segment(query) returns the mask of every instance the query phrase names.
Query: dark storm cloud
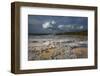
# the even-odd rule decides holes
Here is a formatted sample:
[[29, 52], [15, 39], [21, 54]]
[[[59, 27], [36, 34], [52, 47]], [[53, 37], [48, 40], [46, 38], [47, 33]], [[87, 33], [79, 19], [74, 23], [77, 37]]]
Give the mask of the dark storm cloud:
[[86, 17], [78, 17], [64, 16], [51, 16], [37, 15], [29, 15], [28, 18], [28, 29], [29, 31], [27, 32], [32, 33], [55, 33], [66, 32], [81, 31], [87, 30], [88, 22], [88, 18]]

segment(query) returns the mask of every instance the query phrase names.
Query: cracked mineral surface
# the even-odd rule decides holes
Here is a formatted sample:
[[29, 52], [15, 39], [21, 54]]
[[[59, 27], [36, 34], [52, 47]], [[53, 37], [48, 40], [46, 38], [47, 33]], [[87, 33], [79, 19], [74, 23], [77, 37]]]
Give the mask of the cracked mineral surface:
[[88, 47], [87, 36], [73, 35], [58, 35], [52, 36], [48, 35], [45, 35], [41, 36], [29, 36], [28, 39], [28, 59], [29, 61], [34, 60], [44, 60], [59, 59], [70, 59], [83, 58], [87, 58], [88, 56], [88, 49], [87, 49]]

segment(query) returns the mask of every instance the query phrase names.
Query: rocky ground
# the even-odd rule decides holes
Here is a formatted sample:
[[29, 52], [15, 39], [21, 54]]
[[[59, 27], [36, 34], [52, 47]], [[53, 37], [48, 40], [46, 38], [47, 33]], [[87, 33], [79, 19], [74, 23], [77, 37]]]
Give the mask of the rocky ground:
[[48, 40], [46, 41], [41, 42], [37, 41], [34, 42], [34, 41], [29, 42], [28, 51], [28, 60], [43, 60], [58, 59], [68, 59], [83, 58], [87, 58], [87, 53], [88, 55], [87, 51], [87, 47], [81, 47], [80, 44], [84, 44], [84, 41], [74, 41], [74, 40], [67, 42], [69, 41], [65, 42], [67, 41], [62, 41], [62, 43], [59, 39], [56, 43], [56, 41], [51, 41], [53, 40], [49, 41]]

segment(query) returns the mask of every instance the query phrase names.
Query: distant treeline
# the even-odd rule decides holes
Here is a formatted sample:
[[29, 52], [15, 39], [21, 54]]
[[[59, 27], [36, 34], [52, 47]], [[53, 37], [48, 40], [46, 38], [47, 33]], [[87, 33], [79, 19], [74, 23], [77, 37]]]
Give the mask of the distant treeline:
[[80, 32], [69, 32], [59, 33], [56, 35], [87, 35], [89, 33], [86, 31], [82, 31]]
[[43, 34], [37, 33], [39, 34], [33, 33], [29, 33], [29, 35], [51, 35], [49, 34], [54, 35], [88, 35], [88, 32], [86, 31], [82, 31], [78, 32], [69, 32], [57, 33], [53, 34], [49, 33], [41, 33]]

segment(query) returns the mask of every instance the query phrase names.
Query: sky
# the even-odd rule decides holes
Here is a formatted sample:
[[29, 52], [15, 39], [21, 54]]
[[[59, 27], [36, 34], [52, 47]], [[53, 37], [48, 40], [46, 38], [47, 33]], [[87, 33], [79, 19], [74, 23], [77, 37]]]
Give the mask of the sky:
[[57, 16], [43, 15], [28, 15], [28, 33], [39, 34], [45, 34], [43, 33], [48, 34], [48, 33], [52, 34], [57, 33], [70, 32], [74, 32], [83, 31], [88, 29], [88, 18], [86, 17], [81, 17], [67, 16]]

